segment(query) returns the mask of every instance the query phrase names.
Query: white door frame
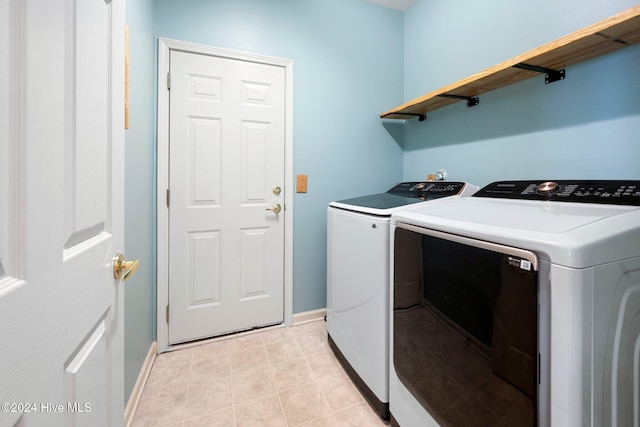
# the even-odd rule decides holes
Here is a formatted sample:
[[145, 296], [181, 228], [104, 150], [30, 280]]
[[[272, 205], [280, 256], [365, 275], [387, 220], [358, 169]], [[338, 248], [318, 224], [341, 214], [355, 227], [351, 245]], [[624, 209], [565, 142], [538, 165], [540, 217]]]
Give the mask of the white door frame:
[[168, 211], [166, 201], [169, 184], [169, 93], [167, 89], [167, 76], [170, 69], [170, 50], [176, 50], [197, 54], [203, 54], [232, 59], [248, 61], [283, 67], [285, 72], [285, 209], [287, 213], [285, 221], [284, 266], [284, 324], [290, 326], [293, 322], [293, 268], [292, 264], [293, 232], [293, 103], [293, 61], [284, 59], [231, 50], [175, 40], [160, 38], [158, 45], [158, 84], [157, 167], [157, 316], [157, 348], [160, 353], [168, 350], [168, 326], [166, 320], [166, 308], [168, 304], [168, 272], [169, 258]]

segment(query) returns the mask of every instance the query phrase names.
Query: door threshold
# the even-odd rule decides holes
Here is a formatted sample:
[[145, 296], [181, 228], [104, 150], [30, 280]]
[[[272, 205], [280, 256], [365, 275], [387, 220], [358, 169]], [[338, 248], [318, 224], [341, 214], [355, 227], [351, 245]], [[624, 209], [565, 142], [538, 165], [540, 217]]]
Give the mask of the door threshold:
[[239, 337], [250, 335], [268, 330], [275, 330], [286, 326], [284, 321], [278, 323], [253, 327], [228, 333], [211, 337], [202, 338], [186, 342], [169, 345], [166, 351], [167, 352], [175, 351], [207, 344]]

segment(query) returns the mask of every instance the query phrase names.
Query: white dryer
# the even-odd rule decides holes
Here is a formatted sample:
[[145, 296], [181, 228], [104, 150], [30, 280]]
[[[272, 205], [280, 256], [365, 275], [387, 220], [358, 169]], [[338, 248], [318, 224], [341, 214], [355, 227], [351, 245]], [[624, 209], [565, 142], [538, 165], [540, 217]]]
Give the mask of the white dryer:
[[[411, 206], [434, 202], [450, 196], [466, 196], [474, 193], [478, 187], [462, 182], [439, 181], [435, 182], [405, 182], [397, 185], [387, 192], [338, 201], [330, 202], [327, 215], [327, 327], [329, 344], [347, 372], [383, 419], [388, 419], [388, 341], [389, 319], [388, 305], [389, 297], [389, 227], [391, 214]], [[406, 299], [419, 298], [418, 287], [414, 286], [407, 293]]]
[[[390, 291], [390, 407], [392, 426], [467, 426], [471, 425], [563, 427], [594, 426], [637, 426], [640, 422], [640, 181], [505, 181], [492, 183], [468, 198], [449, 199], [396, 213], [391, 220], [391, 278], [395, 282]], [[421, 303], [407, 308], [394, 307], [394, 288], [401, 285], [406, 270], [419, 271], [422, 280]]]

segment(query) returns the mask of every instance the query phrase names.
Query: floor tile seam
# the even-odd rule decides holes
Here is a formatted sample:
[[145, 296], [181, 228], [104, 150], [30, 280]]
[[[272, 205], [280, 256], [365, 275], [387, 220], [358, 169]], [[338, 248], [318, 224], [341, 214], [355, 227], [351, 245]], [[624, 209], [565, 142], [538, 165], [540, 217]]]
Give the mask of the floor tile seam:
[[[170, 359], [172, 355], [181, 354], [188, 354], [188, 357], [181, 361], [175, 361], [171, 362], [172, 365], [178, 363], [178, 364], [182, 363], [187, 364], [187, 363], [191, 364], [193, 360], [194, 354], [193, 347], [187, 347], [189, 348], [184, 348], [166, 351], [159, 354], [167, 356], [165, 358]], [[172, 357], [177, 359], [177, 356]], [[164, 363], [169, 363], [167, 362], [161, 362]], [[158, 360], [156, 357], [156, 361]], [[155, 361], [154, 364], [155, 366]]]
[[329, 416], [333, 420], [335, 424], [339, 424], [333, 412], [331, 412], [331, 413], [323, 415], [321, 415], [315, 418], [294, 425], [290, 427], [292, 427], [303, 426], [301, 425], [309, 424], [317, 420], [319, 420], [325, 417]]
[[233, 388], [232, 391], [232, 406], [233, 422], [233, 426], [235, 427], [237, 424], [236, 408], [236, 404], [234, 403], [233, 394]]
[[233, 375], [239, 375], [243, 373], [250, 372], [255, 370], [264, 369], [264, 368], [268, 369], [270, 374], [272, 374], [271, 364], [270, 366], [267, 359], [267, 364], [260, 364], [252, 366], [253, 367], [238, 369], [237, 366], [234, 370], [232, 362], [230, 360], [230, 373], [232, 376], [232, 381], [233, 379]]
[[290, 361], [297, 359], [295, 358], [300, 358], [300, 356], [296, 356], [298, 357], [293, 357], [282, 360], [271, 362], [273, 361], [269, 360], [269, 367], [272, 368], [277, 365], [279, 365], [288, 362], [292, 362]]
[[278, 388], [276, 383], [276, 389], [277, 393], [285, 392], [299, 387], [306, 386], [310, 384], [314, 384], [318, 386], [317, 382], [314, 377], [311, 380], [303, 383], [292, 386], [286, 387], [282, 389], [278, 389]]
[[[327, 380], [329, 380], [333, 378], [338, 378], [336, 377], [342, 376], [342, 372], [339, 372], [339, 373], [328, 375], [318, 378], [316, 378], [316, 382]], [[350, 382], [350, 379], [349, 380]]]
[[[291, 387], [285, 390], [277, 392], [278, 397], [280, 404], [281, 409], [287, 426], [292, 427], [299, 426], [317, 419], [319, 419], [325, 416], [331, 415], [337, 423], [337, 421], [333, 415], [333, 411], [322, 391], [316, 381], [313, 381]], [[316, 389], [320, 391], [323, 398], [326, 404], [330, 411], [328, 414], [321, 415], [317, 417], [310, 420], [307, 420], [297, 424], [290, 424], [288, 420], [284, 411], [284, 406], [282, 402], [281, 393], [305, 386], [311, 385], [310, 384], [314, 385]]]
[[281, 413], [283, 418], [289, 427], [289, 425], [286, 416], [280, 395], [278, 391], [268, 394], [255, 398], [251, 399], [238, 403], [233, 403], [232, 408], [233, 406], [234, 424], [235, 426], [237, 422], [236, 413], [237, 407], [241, 405], [249, 404], [258, 400], [268, 398], [269, 396], [276, 395], [279, 403]]
[[[303, 356], [307, 364], [311, 370], [312, 372], [312, 374], [316, 381], [322, 377], [319, 377], [313, 368], [311, 362], [310, 364], [309, 357], [312, 355], [309, 355], [301, 348]], [[317, 352], [314, 353], [318, 356], [321, 356], [321, 354]]]
[[286, 340], [291, 338], [285, 335], [276, 336], [275, 339], [272, 337], [267, 341], [265, 341], [264, 336], [263, 334], [263, 341], [265, 345], [275, 344]]
[[[192, 361], [192, 363], [199, 362], [205, 360], [206, 360], [217, 358], [221, 358], [218, 356], [211, 356], [207, 355], [205, 356], [201, 356], [196, 358], [194, 353], [194, 355]], [[227, 345], [225, 350], [226, 356], [226, 358], [231, 359], [230, 347], [231, 346]]]
[[287, 426], [289, 426], [289, 423], [287, 419], [286, 414], [284, 410], [284, 406], [279, 392], [277, 390], [276, 392], [277, 397], [279, 404], [281, 413], [284, 420]]
[[311, 369], [311, 366], [309, 362], [305, 356], [303, 354], [302, 356], [298, 355], [298, 356], [290, 358], [286, 360], [280, 361], [276, 363], [270, 363], [269, 366], [272, 370], [273, 372], [273, 368], [278, 365], [281, 365], [285, 363], [291, 362], [297, 359], [303, 360], [308, 368]]
[[[196, 418], [203, 417], [214, 413], [220, 411], [227, 409], [230, 409], [234, 410], [234, 404], [230, 404], [230, 405], [223, 407], [210, 411], [205, 411], [197, 415], [196, 415], [189, 417], [184, 417], [186, 418], [182, 421], [182, 425], [188, 421], [192, 420]], [[234, 417], [234, 424], [235, 422], [235, 415]]]
[[[230, 363], [230, 388], [231, 398], [233, 417], [233, 426], [236, 426], [237, 422], [236, 413], [236, 409], [235, 396], [233, 382], [233, 371], [231, 368], [231, 360]], [[229, 352], [230, 350], [230, 346], [228, 346], [229, 348]]]
[[316, 379], [316, 384], [327, 404], [332, 414], [335, 412], [333, 408], [330, 403], [326, 393], [323, 387], [322, 388]]
[[370, 405], [364, 400], [359, 402], [358, 402], [344, 407], [334, 411], [335, 410], [332, 410], [332, 414], [336, 414], [347, 410], [355, 408], [364, 404], [367, 405], [368, 408], [371, 408], [372, 411], [374, 409], [370, 407]]
[[[274, 393], [270, 393], [257, 397], [248, 399], [241, 402], [236, 402], [235, 398], [234, 387], [233, 373], [232, 371], [230, 381], [232, 404], [234, 406], [244, 404], [248, 402], [254, 401], [267, 396]], [[270, 367], [266, 366], [269, 368], [269, 377], [270, 379], [276, 394], [279, 392], [277, 385], [273, 376], [273, 372], [271, 371]]]
[[[229, 373], [230, 374], [201, 381], [194, 380], [193, 367], [193, 362], [190, 367], [189, 377], [187, 383], [187, 387], [185, 395], [185, 400], [184, 415], [182, 423], [184, 424], [187, 420], [208, 414], [213, 412], [231, 407], [233, 407], [234, 403], [233, 396], [233, 390], [232, 375], [229, 361]], [[198, 385], [205, 383], [205, 384], [214, 381], [218, 381], [223, 379], [229, 377], [229, 381], [231, 397], [231, 404], [217, 409], [213, 411], [207, 411], [195, 416], [191, 417], [187, 417], [187, 410], [189, 399], [190, 394], [193, 392], [192, 387]], [[235, 422], [235, 413], [234, 415], [234, 424]]]
[[193, 385], [204, 383], [209, 383], [222, 380], [231, 377], [232, 372], [230, 366], [228, 370], [223, 374], [216, 374], [214, 375], [210, 373], [203, 373], [199, 375], [191, 375], [188, 382], [188, 386], [190, 387]]
[[[302, 350], [302, 349], [299, 344], [294, 339], [295, 349], [300, 351], [299, 352], [299, 353], [304, 355], [304, 353]], [[267, 355], [268, 361], [269, 359], [270, 364], [275, 364], [271, 362], [270, 352], [266, 349], [266, 345], [265, 348], [265, 350]], [[290, 360], [296, 357], [291, 357], [293, 358], [287, 359], [286, 360], [279, 362], [274, 363], [276, 364], [280, 363]], [[280, 342], [284, 342], [284, 339], [283, 341]]]
[[191, 388], [193, 380], [192, 370], [193, 368], [193, 364], [191, 363], [190, 365], [188, 381], [187, 382], [187, 388], [185, 392], [185, 398], [183, 414], [183, 418], [181, 423], [183, 426], [187, 419], [187, 404], [188, 406], [190, 392], [192, 392]]
[[[334, 410], [329, 403], [329, 406], [333, 414], [341, 411], [346, 409], [355, 407], [363, 403], [367, 403], [366, 399], [358, 387], [353, 382], [346, 372], [345, 373], [342, 369], [341, 372], [334, 375], [323, 377], [323, 379], [330, 379], [340, 377], [345, 378], [355, 389], [358, 394], [361, 398], [361, 401], [337, 410]], [[324, 390], [320, 387], [321, 392], [325, 395], [325, 399], [328, 401], [329, 400]]]
[[312, 382], [315, 386], [315, 387], [321, 394], [327, 407], [329, 408], [330, 414], [333, 414], [333, 410], [327, 397], [321, 386], [318, 383], [317, 379]]
[[232, 360], [236, 359], [240, 357], [245, 353], [252, 351], [250, 350], [254, 350], [253, 347], [260, 348], [266, 355], [267, 353], [266, 348], [263, 342], [259, 345], [253, 345], [245, 347], [244, 347], [240, 350], [235, 352], [235, 353], [230, 350], [232, 349], [229, 349], [230, 356], [230, 360]]
[[[184, 392], [183, 404], [181, 421], [179, 422], [181, 426], [184, 424], [186, 417], [188, 399], [191, 379], [191, 372], [193, 364], [192, 363], [193, 356], [193, 352], [190, 352], [190, 357], [188, 362], [184, 361], [185, 362], [180, 362], [186, 367], [188, 363], [188, 372], [189, 370], [188, 378]], [[173, 362], [172, 365], [176, 366], [176, 362]], [[179, 351], [181, 350], [176, 350]]]
[[276, 362], [274, 357], [270, 357], [269, 351], [266, 352], [267, 356], [267, 360], [270, 367], [272, 367], [275, 365], [289, 361], [290, 359], [283, 360], [279, 361]]
[[308, 384], [312, 382], [315, 382], [316, 378], [315, 374], [310, 364], [305, 355], [301, 351], [302, 357], [298, 356], [299, 359], [304, 361], [306, 367], [310, 373], [311, 377], [310, 381], [304, 383], [289, 387], [284, 388], [281, 390], [278, 385], [275, 379], [275, 373], [274, 369], [275, 365], [281, 365], [296, 359], [296, 358], [289, 359], [284, 361], [269, 365], [270, 372], [278, 393], [297, 387]]
[[[311, 384], [320, 392], [322, 397], [330, 412], [329, 412], [336, 422], [332, 409], [324, 393], [318, 383], [318, 377], [311, 366], [307, 354], [304, 350], [302, 345], [300, 341], [307, 335], [300, 333], [295, 338], [296, 343], [300, 349], [302, 354], [302, 358], [305, 362], [310, 371], [312, 376], [310, 381], [303, 384], [291, 387], [284, 390], [278, 390], [278, 397], [280, 401], [283, 412], [284, 414], [284, 407], [282, 404], [281, 393], [293, 389]], [[285, 414], [285, 421], [289, 427], [290, 425], [287, 419]], [[304, 422], [312, 421], [313, 420], [308, 420]], [[316, 418], [321, 418], [321, 416]]]
[[255, 363], [249, 366], [242, 365], [235, 365], [231, 361], [231, 373], [237, 375], [246, 372], [265, 368], [270, 369], [270, 366], [267, 359], [263, 361], [257, 361], [260, 363]]

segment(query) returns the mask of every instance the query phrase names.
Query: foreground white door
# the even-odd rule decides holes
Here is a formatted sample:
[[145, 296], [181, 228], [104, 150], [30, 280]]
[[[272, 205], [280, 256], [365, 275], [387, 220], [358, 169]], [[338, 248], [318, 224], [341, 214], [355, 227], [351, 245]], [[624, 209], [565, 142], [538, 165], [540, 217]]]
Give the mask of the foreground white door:
[[284, 172], [285, 142], [285, 68], [256, 62], [172, 50], [170, 54], [169, 125], [169, 242], [168, 339], [171, 344], [272, 324], [282, 323], [284, 319], [284, 268], [285, 176]]
[[124, 2], [120, 0], [0, 0], [0, 344], [0, 426], [117, 426], [123, 424], [123, 284], [112, 276], [112, 257], [123, 250], [123, 154]]

